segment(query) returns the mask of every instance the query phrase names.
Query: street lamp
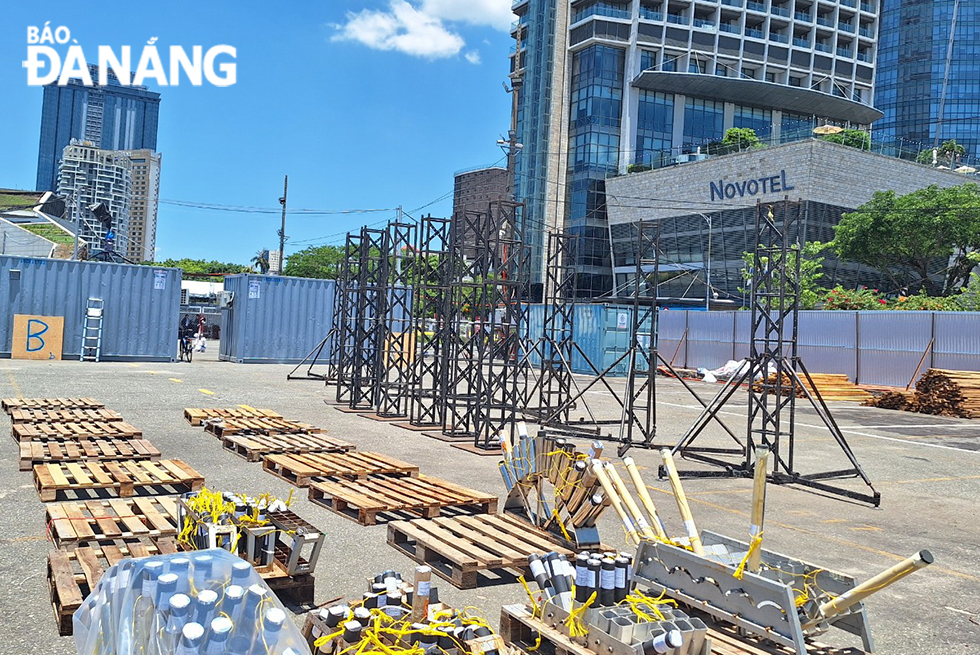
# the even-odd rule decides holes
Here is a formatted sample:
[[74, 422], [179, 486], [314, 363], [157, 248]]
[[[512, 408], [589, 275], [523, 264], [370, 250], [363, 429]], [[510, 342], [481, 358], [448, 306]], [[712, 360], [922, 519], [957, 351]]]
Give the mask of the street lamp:
[[711, 259], [712, 225], [712, 218], [704, 213], [696, 212], [706, 221], [708, 228], [708, 239], [707, 248], [705, 252], [705, 275], [706, 279], [705, 302], [705, 309], [707, 312], [710, 308], [711, 288]]

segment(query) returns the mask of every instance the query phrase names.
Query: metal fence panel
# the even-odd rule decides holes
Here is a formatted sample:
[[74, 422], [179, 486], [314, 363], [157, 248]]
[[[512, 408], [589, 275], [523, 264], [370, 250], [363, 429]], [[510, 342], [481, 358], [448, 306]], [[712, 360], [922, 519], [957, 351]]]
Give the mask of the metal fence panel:
[[858, 312], [857, 369], [856, 382], [860, 384], [874, 384], [904, 387], [912, 376], [931, 339], [932, 316], [930, 312], [878, 311]]
[[923, 373], [927, 366], [931, 367], [958, 370], [980, 370], [980, 314], [959, 312], [937, 312], [934, 316], [935, 343], [930, 357], [923, 366]]
[[736, 312], [689, 312], [688, 317], [688, 339], [690, 343], [688, 350], [688, 367], [714, 369], [722, 366], [735, 356], [734, 332]]
[[124, 264], [0, 256], [0, 297], [4, 308], [0, 323], [0, 356], [9, 357], [11, 353], [13, 314], [64, 316], [63, 359], [76, 359], [80, 356], [82, 324], [87, 299], [91, 297], [104, 299], [101, 359], [108, 361], [172, 361], [176, 356], [181, 274], [180, 269]]
[[298, 363], [329, 333], [334, 309], [335, 282], [328, 280], [244, 274], [225, 277], [225, 290], [234, 292], [232, 306], [223, 310], [223, 331], [219, 352], [219, 359], [241, 363]]
[[856, 349], [857, 337], [856, 331], [857, 327], [855, 312], [833, 311], [802, 311], [800, 315], [800, 329], [798, 333], [798, 353], [810, 373], [846, 373], [851, 380], [855, 380], [857, 373]]
[[686, 355], [688, 310], [660, 310], [659, 315], [659, 332], [658, 349], [661, 356], [669, 363], [676, 367], [683, 368], [687, 366]]

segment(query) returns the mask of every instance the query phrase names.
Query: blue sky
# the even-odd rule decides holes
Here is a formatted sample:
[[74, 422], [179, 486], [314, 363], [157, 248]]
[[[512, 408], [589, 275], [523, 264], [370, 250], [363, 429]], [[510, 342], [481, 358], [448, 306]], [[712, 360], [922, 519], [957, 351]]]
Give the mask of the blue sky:
[[[277, 209], [284, 174], [289, 174], [289, 206], [308, 209], [417, 208], [452, 192], [454, 170], [496, 162], [503, 157], [495, 141], [509, 126], [510, 96], [501, 88], [508, 72], [510, 0], [332, 0], [269, 3], [209, 1], [142, 3], [100, 1], [95, 5], [71, 2], [13, 3], [6, 7], [0, 31], [0, 84], [4, 90], [0, 111], [0, 188], [34, 188], [42, 90], [28, 85], [22, 62], [27, 56], [27, 26], [66, 25], [91, 62], [96, 59], [98, 45], [133, 46], [134, 66], [145, 42], [156, 35], [158, 48], [227, 45], [237, 48], [237, 83], [231, 87], [191, 86], [184, 77], [176, 88], [147, 84], [162, 95], [158, 147], [163, 156], [161, 195], [164, 199]], [[278, 215], [228, 213], [160, 204], [157, 259], [189, 257], [246, 263], [260, 248], [277, 248]], [[289, 217], [287, 253], [312, 244], [341, 243], [343, 232], [392, 217], [393, 211], [379, 214]], [[422, 211], [445, 216], [451, 211], [451, 196]]]

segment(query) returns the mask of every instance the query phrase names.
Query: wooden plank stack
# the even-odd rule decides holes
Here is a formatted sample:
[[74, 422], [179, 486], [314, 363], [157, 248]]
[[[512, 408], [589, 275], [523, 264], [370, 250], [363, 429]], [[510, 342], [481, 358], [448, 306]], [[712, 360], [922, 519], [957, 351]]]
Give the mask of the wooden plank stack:
[[[810, 374], [814, 385], [810, 385], [805, 376], [800, 376], [804, 386], [812, 395], [814, 386], [819, 392], [824, 401], [843, 401], [866, 402], [871, 398], [871, 394], [850, 381], [846, 374]], [[789, 395], [791, 386], [790, 377], [783, 375], [783, 395]], [[771, 374], [766, 380], [766, 385], [771, 388], [776, 382], [776, 374]], [[796, 396], [801, 399], [806, 395], [802, 388], [796, 388]], [[763, 385], [757, 382], [753, 386], [758, 391], [762, 391]]]
[[964, 418], [980, 418], [980, 372], [939, 369], [929, 369], [916, 384], [915, 392], [909, 395], [898, 392], [888, 392], [865, 403], [870, 406], [889, 409], [897, 409], [933, 415]]

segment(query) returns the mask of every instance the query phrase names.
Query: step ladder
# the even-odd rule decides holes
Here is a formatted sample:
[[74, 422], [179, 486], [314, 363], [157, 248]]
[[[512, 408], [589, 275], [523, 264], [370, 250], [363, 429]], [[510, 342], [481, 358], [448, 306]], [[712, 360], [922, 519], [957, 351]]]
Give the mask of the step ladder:
[[101, 361], [101, 346], [104, 302], [102, 298], [87, 298], [86, 311], [83, 322], [82, 339], [80, 361]]

